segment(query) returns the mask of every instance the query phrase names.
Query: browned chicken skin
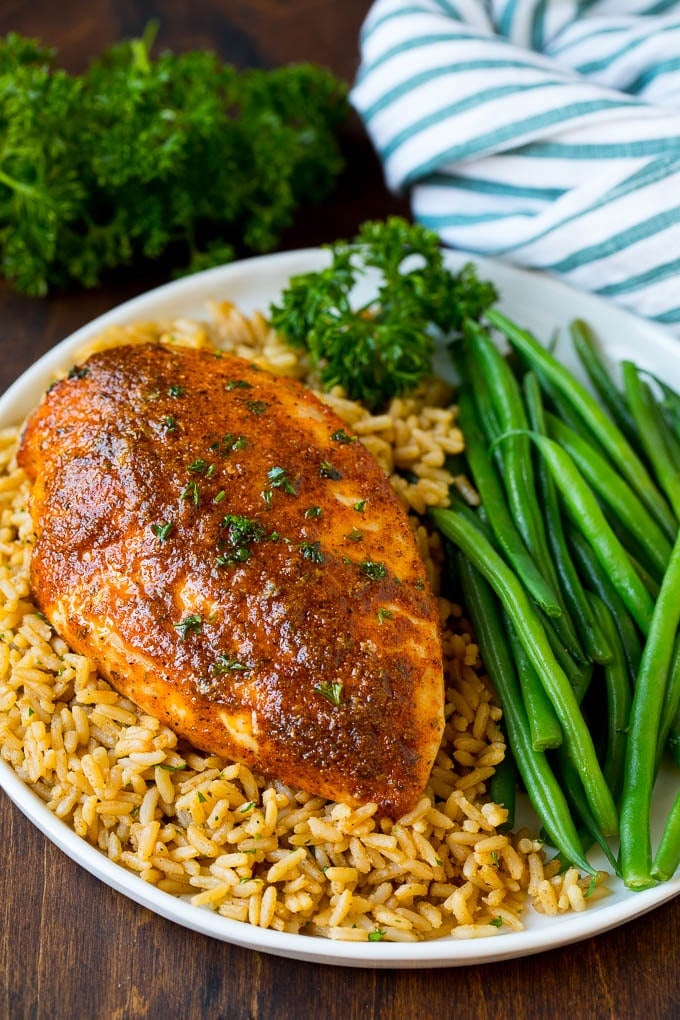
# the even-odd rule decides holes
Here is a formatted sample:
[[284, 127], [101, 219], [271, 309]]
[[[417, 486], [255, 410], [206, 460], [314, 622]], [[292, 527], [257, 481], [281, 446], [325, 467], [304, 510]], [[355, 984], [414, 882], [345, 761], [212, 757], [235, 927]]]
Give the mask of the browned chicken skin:
[[426, 785], [443, 729], [442, 661], [436, 606], [404, 512], [383, 473], [341, 420], [308, 390], [230, 355], [149, 344], [119, 347], [98, 353], [51, 389], [25, 428], [19, 458], [34, 483], [31, 507], [37, 538], [32, 560], [32, 587], [43, 611], [73, 648], [87, 655], [114, 687], [196, 746], [245, 763], [288, 784], [351, 804], [374, 801], [394, 817], [411, 808]]

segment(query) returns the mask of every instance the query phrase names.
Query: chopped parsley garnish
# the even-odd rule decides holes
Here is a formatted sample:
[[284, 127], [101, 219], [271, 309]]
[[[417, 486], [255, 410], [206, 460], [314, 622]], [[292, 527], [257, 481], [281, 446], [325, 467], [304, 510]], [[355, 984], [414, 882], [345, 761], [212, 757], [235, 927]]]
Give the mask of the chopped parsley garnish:
[[209, 448], [212, 452], [220, 454], [222, 456], [228, 456], [231, 452], [245, 448], [247, 444], [247, 439], [243, 436], [236, 435], [232, 433], [226, 433], [221, 439], [210, 444]]
[[369, 560], [364, 560], [359, 565], [362, 572], [371, 580], [379, 580], [385, 578], [387, 570], [384, 564], [380, 562]]
[[269, 489], [261, 490], [261, 497], [269, 509], [271, 507], [273, 499], [273, 490]]
[[249, 389], [253, 387], [248, 381], [241, 379], [234, 379], [228, 381], [225, 387], [225, 389], [229, 392], [236, 389]]
[[334, 683], [323, 681], [314, 686], [313, 690], [322, 696], [334, 706], [339, 707], [342, 703], [342, 699], [343, 683]]
[[207, 803], [207, 799], [203, 793], [199, 790], [198, 792], [197, 790], [197, 796], [200, 803]]
[[250, 670], [251, 668], [248, 664], [244, 663], [232, 656], [225, 654], [220, 654], [217, 659], [210, 668], [212, 673], [216, 676], [231, 672], [245, 672]]
[[380, 607], [377, 614], [378, 622], [382, 624], [384, 620], [388, 620], [392, 619], [394, 615], [393, 611], [390, 610], [384, 607]]
[[265, 528], [258, 522], [242, 515], [228, 514], [223, 519], [220, 526], [226, 530], [226, 534], [220, 539], [220, 547], [224, 548], [226, 544], [227, 550], [219, 554], [216, 560], [218, 565], [223, 566], [247, 561], [251, 555], [250, 544], [262, 540], [266, 534]]
[[155, 523], [151, 524], [151, 529], [154, 535], [161, 541], [165, 541], [169, 536], [173, 528], [173, 522], [164, 522], [162, 523]]
[[255, 801], [248, 801], [241, 805], [238, 809], [239, 813], [247, 813], [255, 807]]
[[248, 410], [252, 413], [256, 415], [260, 415], [267, 409], [268, 405], [264, 401], [260, 400], [248, 400], [245, 405]]
[[378, 928], [368, 933], [368, 940], [372, 942], [376, 942], [381, 941], [384, 937], [386, 933], [385, 931]]
[[501, 916], [497, 916], [489, 921], [490, 925], [495, 926], [493, 927], [500, 928], [503, 924], [503, 920]]
[[182, 641], [186, 639], [190, 633], [197, 633], [201, 631], [203, 623], [202, 617], [197, 614], [193, 614], [186, 617], [178, 623], [173, 625], [180, 634]]
[[295, 486], [289, 477], [286, 469], [279, 466], [275, 466], [268, 470], [267, 474], [267, 478], [270, 484], [274, 488], [280, 488], [289, 494], [296, 495], [297, 493]]
[[342, 478], [342, 475], [329, 461], [323, 460], [319, 467], [319, 476], [323, 478], [334, 480], [338, 480]]
[[174, 384], [170, 385], [167, 392], [170, 397], [174, 398], [178, 398], [184, 395], [186, 389], [180, 385]]
[[171, 765], [167, 763], [160, 763], [158, 767], [165, 771], [171, 772], [175, 772], [184, 770], [188, 767], [184, 762], [178, 765]]
[[353, 505], [353, 509], [359, 513], [363, 513], [365, 508], [366, 503], [366, 499], [362, 499]]
[[171, 415], [166, 415], [161, 419], [161, 423], [167, 432], [171, 432], [175, 431], [177, 427], [177, 423], [175, 417]]
[[193, 473], [202, 474], [206, 474], [210, 466], [208, 462], [201, 458], [197, 458], [188, 465], [188, 470]]
[[225, 490], [222, 489], [217, 493], [213, 499], [213, 503], [219, 503], [225, 498], [226, 494]]
[[325, 560], [321, 550], [319, 541], [304, 541], [300, 543], [299, 547], [302, 557], [316, 563], [321, 563]]
[[70, 379], [81, 379], [85, 377], [89, 372], [89, 368], [86, 366], [81, 366], [75, 365], [69, 370], [67, 378]]
[[200, 499], [200, 495], [197, 481], [190, 481], [182, 492], [180, 498], [186, 501], [192, 502], [194, 506], [198, 506]]
[[318, 518], [322, 516], [322, 508], [318, 506], [311, 506], [306, 509], [304, 514], [305, 518]]
[[350, 444], [357, 441], [357, 437], [349, 435], [344, 429], [339, 429], [331, 434], [330, 439], [343, 444]]
[[344, 536], [346, 540], [354, 542], [359, 542], [363, 540], [363, 532], [357, 528], [353, 528], [348, 534]]

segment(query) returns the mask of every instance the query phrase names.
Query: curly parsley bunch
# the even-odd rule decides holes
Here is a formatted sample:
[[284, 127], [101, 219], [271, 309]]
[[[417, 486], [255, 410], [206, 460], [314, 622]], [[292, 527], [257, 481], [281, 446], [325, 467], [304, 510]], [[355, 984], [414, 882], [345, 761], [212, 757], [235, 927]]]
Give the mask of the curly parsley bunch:
[[309, 64], [239, 72], [207, 51], [151, 56], [151, 35], [112, 47], [80, 77], [55, 67], [54, 52], [13, 33], [0, 42], [0, 272], [19, 290], [35, 296], [69, 285], [95, 286], [106, 271], [140, 260], [167, 257], [173, 266], [193, 269], [230, 260], [236, 249], [259, 252], [272, 249], [302, 203], [319, 201], [330, 191], [342, 167], [337, 134], [349, 111], [346, 86], [320, 67]]
[[[411, 391], [431, 372], [436, 333], [452, 338], [460, 333], [466, 320], [477, 321], [497, 297], [493, 284], [479, 280], [472, 265], [465, 265], [457, 275], [446, 267], [438, 236], [434, 232], [397, 216], [386, 220], [365, 222], [353, 242], [340, 241], [330, 246], [331, 260], [327, 268], [294, 277], [270, 312], [271, 322], [290, 345], [306, 349], [325, 389], [341, 384], [347, 394], [372, 410], [384, 407], [392, 397]], [[374, 274], [375, 287], [368, 302], [355, 301], [356, 288], [363, 277]]]

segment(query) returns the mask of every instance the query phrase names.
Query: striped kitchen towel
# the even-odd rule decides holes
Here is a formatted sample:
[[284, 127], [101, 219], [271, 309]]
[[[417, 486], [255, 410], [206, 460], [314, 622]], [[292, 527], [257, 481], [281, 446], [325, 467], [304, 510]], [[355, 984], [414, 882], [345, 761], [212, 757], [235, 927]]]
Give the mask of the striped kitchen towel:
[[414, 218], [437, 231], [446, 245], [557, 274], [578, 288], [595, 291], [680, 334], [680, 2], [632, 0], [376, 0], [362, 28], [360, 69], [351, 97], [382, 159], [389, 188], [410, 193]]

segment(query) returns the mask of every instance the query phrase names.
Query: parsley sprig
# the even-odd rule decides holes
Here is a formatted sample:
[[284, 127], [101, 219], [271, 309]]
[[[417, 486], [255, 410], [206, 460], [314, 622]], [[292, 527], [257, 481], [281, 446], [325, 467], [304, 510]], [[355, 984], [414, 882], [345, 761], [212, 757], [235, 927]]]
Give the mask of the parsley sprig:
[[316, 64], [303, 64], [240, 72], [208, 51], [151, 55], [156, 26], [152, 24], [142, 38], [110, 47], [79, 76], [58, 68], [54, 51], [14, 33], [0, 39], [0, 271], [17, 289], [34, 296], [72, 284], [93, 287], [109, 269], [166, 256], [174, 267], [192, 270], [230, 260], [237, 251], [267, 251], [275, 247], [301, 205], [319, 201], [329, 193], [340, 171], [339, 129], [348, 115], [347, 86]]
[[[330, 246], [331, 260], [327, 268], [293, 277], [278, 303], [270, 307], [271, 322], [291, 346], [306, 348], [325, 388], [341, 385], [351, 398], [362, 402], [371, 410], [382, 408], [392, 397], [412, 390], [431, 370], [436, 331], [455, 337], [468, 317], [476, 321], [497, 296], [492, 285], [478, 280], [473, 267], [468, 265], [455, 275], [446, 268], [437, 234], [398, 217], [364, 223], [353, 242], [340, 241]], [[378, 281], [374, 296], [362, 305], [354, 302], [356, 284], [365, 274], [377, 272]]]

